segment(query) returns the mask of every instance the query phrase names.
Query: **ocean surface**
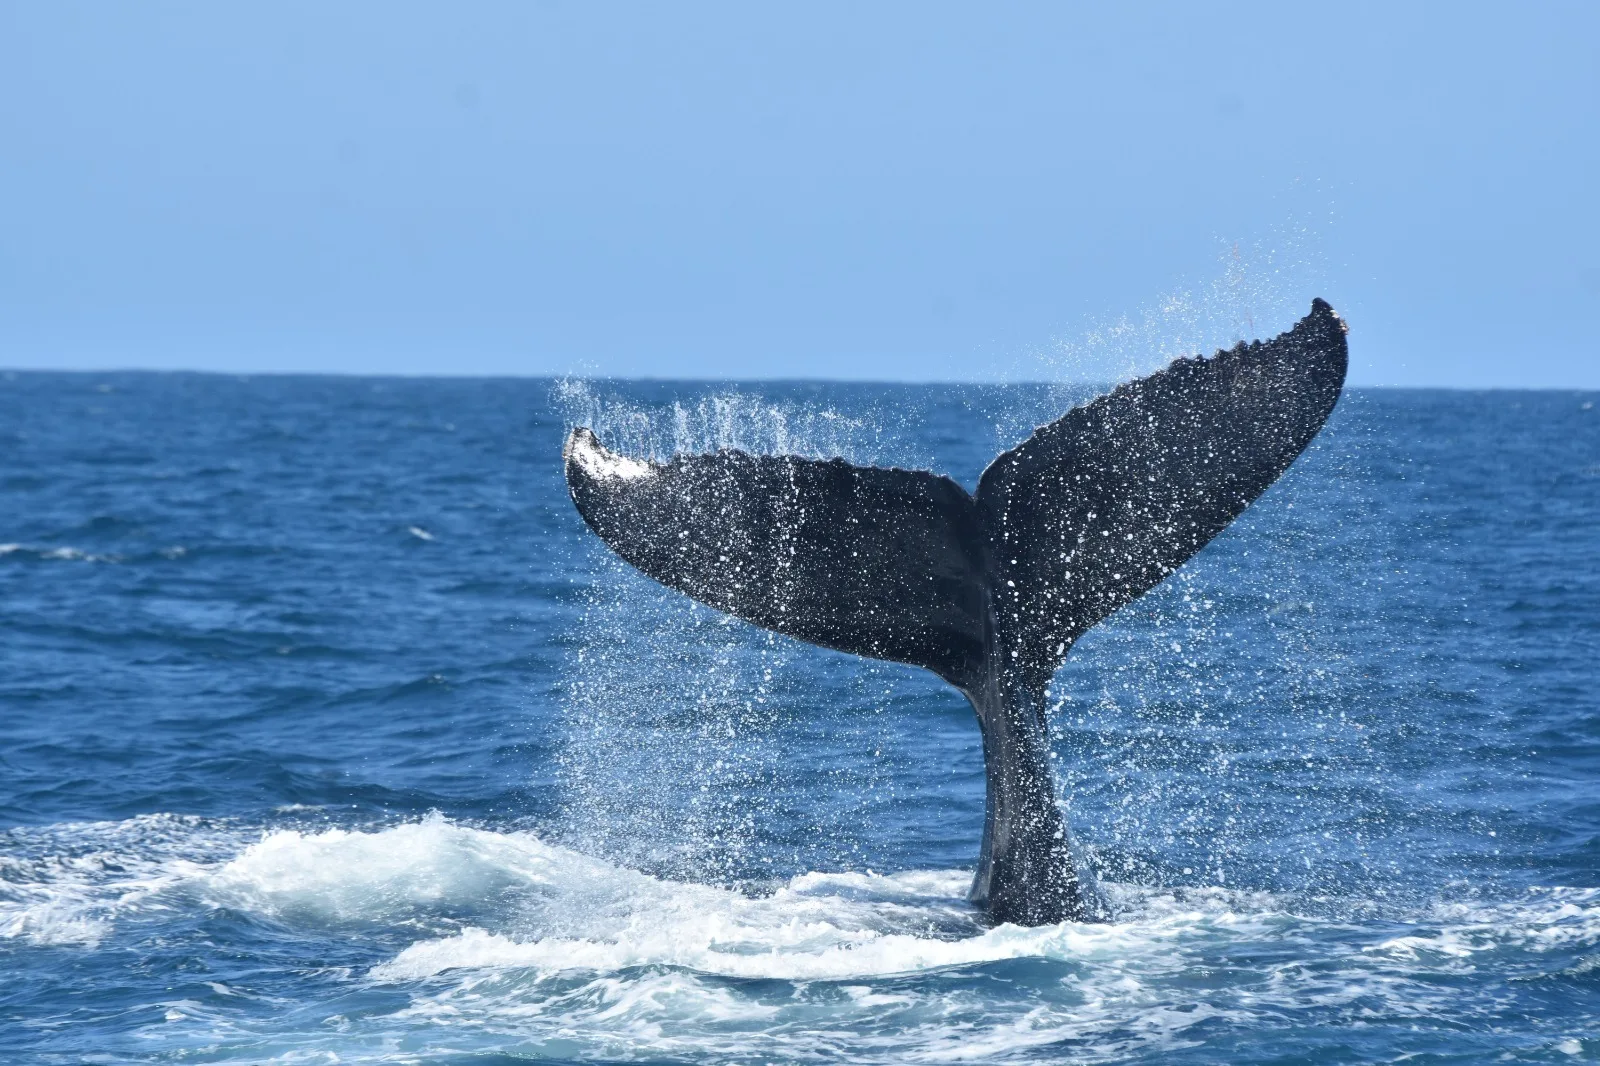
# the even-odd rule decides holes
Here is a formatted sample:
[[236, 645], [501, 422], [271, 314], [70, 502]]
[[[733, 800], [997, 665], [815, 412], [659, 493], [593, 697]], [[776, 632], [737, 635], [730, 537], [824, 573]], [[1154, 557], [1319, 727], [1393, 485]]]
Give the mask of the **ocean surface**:
[[1054, 682], [1051, 719], [1068, 818], [1116, 913], [1106, 924], [986, 928], [963, 902], [981, 831], [983, 784], [977, 729], [963, 698], [928, 675], [777, 639], [667, 593], [615, 562], [578, 521], [559, 477], [563, 429], [581, 421], [632, 455], [733, 445], [938, 469], [970, 486], [989, 458], [1084, 395], [1053, 388], [650, 383], [0, 373], [0, 1060], [7, 1063], [1020, 1062], [1266, 1063], [1584, 1061], [1600, 1052], [1600, 393], [1351, 391], [1312, 450], [1233, 527], [1167, 583], [1082, 640]]

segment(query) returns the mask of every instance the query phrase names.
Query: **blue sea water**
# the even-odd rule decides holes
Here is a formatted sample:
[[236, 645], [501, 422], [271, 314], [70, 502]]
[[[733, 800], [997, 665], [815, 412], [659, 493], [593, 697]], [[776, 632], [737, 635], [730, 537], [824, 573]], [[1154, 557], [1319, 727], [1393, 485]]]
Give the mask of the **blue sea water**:
[[1116, 912], [1107, 924], [986, 928], [963, 903], [981, 828], [982, 769], [972, 712], [954, 691], [918, 671], [820, 651], [726, 620], [628, 572], [582, 528], [559, 479], [564, 427], [582, 421], [633, 455], [737, 445], [935, 468], [971, 485], [988, 458], [1081, 396], [1060, 388], [666, 384], [19, 373], [0, 375], [0, 1060], [19, 1063], [1002, 1062], [1569, 1062], [1600, 1057], [1600, 394], [1354, 391], [1286, 478], [1177, 576], [1082, 640], [1054, 683], [1051, 724], [1069, 819]]

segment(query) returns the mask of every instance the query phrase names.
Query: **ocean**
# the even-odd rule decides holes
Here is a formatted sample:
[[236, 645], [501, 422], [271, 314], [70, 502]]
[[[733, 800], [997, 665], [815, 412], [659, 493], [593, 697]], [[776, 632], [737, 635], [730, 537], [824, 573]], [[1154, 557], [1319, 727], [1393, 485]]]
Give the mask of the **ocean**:
[[0, 1061], [11, 1063], [1120, 1063], [1571, 1062], [1600, 1056], [1600, 393], [1350, 390], [1313, 448], [1240, 520], [1165, 584], [1082, 639], [1051, 687], [1052, 738], [1068, 821], [1114, 912], [1107, 923], [987, 928], [964, 902], [983, 822], [979, 733], [962, 696], [925, 673], [812, 648], [721, 617], [628, 571], [580, 523], [560, 478], [564, 430], [589, 423], [608, 445], [639, 456], [734, 446], [940, 470], [971, 487], [987, 460], [1087, 393], [1064, 387], [581, 382], [18, 372], [0, 374]]

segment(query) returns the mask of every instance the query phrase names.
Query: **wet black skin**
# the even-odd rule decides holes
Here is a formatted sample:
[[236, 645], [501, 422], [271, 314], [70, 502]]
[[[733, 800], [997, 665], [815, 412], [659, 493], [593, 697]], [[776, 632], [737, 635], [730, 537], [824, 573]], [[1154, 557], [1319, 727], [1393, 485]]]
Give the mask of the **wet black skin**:
[[926, 667], [962, 691], [974, 707], [982, 735], [987, 780], [985, 827], [971, 899], [992, 921], [1034, 925], [1099, 917], [1100, 905], [1087, 873], [1076, 867], [1051, 772], [1044, 695], [1049, 680], [1079, 635], [1153, 587], [1210, 541], [1282, 474], [1318, 433], [1338, 401], [1347, 367], [1346, 327], [1329, 305], [1318, 299], [1305, 319], [1271, 341], [1239, 345], [1209, 358], [1182, 359], [1066, 413], [990, 464], [973, 495], [942, 475], [788, 456], [758, 456], [731, 450], [647, 464], [612, 454], [584, 427], [571, 432], [564, 455], [570, 494], [586, 523], [622, 558], [663, 584], [752, 623], [828, 648]]

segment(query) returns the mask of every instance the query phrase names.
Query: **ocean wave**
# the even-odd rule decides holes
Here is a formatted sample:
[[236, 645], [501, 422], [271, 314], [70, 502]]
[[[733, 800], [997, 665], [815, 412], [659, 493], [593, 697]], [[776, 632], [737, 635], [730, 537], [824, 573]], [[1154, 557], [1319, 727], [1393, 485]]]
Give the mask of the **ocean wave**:
[[[1220, 1025], [1257, 1028], [1272, 1018], [1397, 1020], [1426, 1018], [1448, 1006], [1450, 978], [1491, 952], [1499, 972], [1538, 975], [1581, 970], [1600, 945], [1600, 889], [1543, 888], [1506, 899], [1429, 903], [1407, 914], [1331, 916], [1288, 895], [1242, 889], [1105, 885], [1120, 919], [1111, 923], [983, 927], [965, 901], [967, 870], [809, 872], [754, 892], [664, 880], [556, 845], [532, 833], [470, 826], [439, 817], [367, 827], [261, 827], [169, 815], [8, 831], [0, 843], [0, 938], [43, 950], [94, 950], [127, 926], [184, 911], [231, 912], [271, 922], [280, 935], [321, 943], [331, 934], [402, 943], [379, 962], [339, 978], [353, 986], [401, 994], [403, 1006], [340, 1025], [348, 1061], [362, 1061], [359, 1048], [420, 1027], [463, 1045], [532, 1054], [737, 1060], [827, 1060], [846, 1034], [856, 1061], [988, 1061], [1018, 1058], [1049, 1044], [1091, 1061], [1198, 1044]], [[176, 1025], [194, 1013], [174, 1005]]]
[[0, 558], [13, 557], [19, 560], [30, 560], [42, 562], [78, 562], [112, 564], [161, 560], [166, 561], [178, 560], [188, 554], [189, 549], [182, 545], [174, 545], [133, 554], [89, 551], [71, 546], [42, 546], [17, 543], [0, 543]]

